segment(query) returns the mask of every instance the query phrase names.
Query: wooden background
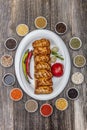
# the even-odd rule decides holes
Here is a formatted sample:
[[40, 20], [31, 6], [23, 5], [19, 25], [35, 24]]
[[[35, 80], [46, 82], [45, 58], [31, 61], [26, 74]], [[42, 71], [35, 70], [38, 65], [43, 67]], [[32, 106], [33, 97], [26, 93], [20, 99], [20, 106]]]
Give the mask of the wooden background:
[[[84, 54], [87, 58], [87, 54], [86, 49], [85, 50], [83, 46], [87, 44], [87, 0], [0, 0], [0, 57], [4, 54], [6, 53], [11, 54], [14, 58], [15, 56], [15, 50], [14, 52], [10, 52], [6, 50], [4, 46], [4, 41], [10, 36], [14, 36], [17, 40], [19, 45], [19, 43], [22, 38], [18, 36], [17, 35], [15, 30], [17, 25], [21, 23], [26, 23], [29, 27], [30, 31], [35, 30], [34, 21], [35, 18], [40, 15], [45, 16], [48, 22], [47, 29], [54, 31], [54, 27], [57, 22], [59, 21], [63, 21], [67, 24], [68, 28], [67, 32], [64, 36], [60, 37], [63, 39], [67, 46], [69, 50], [71, 57], [71, 61], [75, 55], [80, 54]], [[72, 84], [72, 83], [69, 78], [69, 81], [66, 87], [62, 93], [57, 97], [52, 100], [46, 102], [52, 104], [54, 111], [52, 116], [48, 118], [45, 118], [40, 115], [39, 110], [32, 114], [30, 114], [24, 110], [24, 102], [31, 98], [24, 93], [24, 95], [23, 100], [22, 100], [18, 102], [14, 102], [9, 98], [9, 94], [10, 90], [14, 87], [20, 87], [17, 81], [16, 80], [16, 84], [12, 87], [7, 87], [2, 84], [2, 77], [5, 73], [10, 72], [14, 73], [15, 75], [14, 65], [10, 68], [7, 69], [3, 68], [0, 64], [0, 130], [87, 130], [87, 90], [86, 86], [87, 80], [87, 67], [85, 66], [84, 68], [80, 69], [75, 68], [72, 63], [72, 69], [71, 74], [72, 76], [72, 73], [78, 71], [83, 73], [85, 77], [85, 80], [83, 84], [78, 86]], [[69, 106], [67, 110], [63, 112], [57, 111], [54, 105], [55, 100], [60, 97], [65, 97], [69, 102]], [[83, 45], [81, 49], [77, 51], [73, 51], [69, 48], [68, 44], [70, 39], [73, 36], [77, 36], [81, 38]], [[73, 86], [79, 89], [80, 93], [79, 99], [75, 101], [71, 101], [67, 99], [66, 94], [66, 92], [67, 88], [71, 87]], [[46, 103], [43, 101], [38, 101], [40, 107], [41, 104]]]

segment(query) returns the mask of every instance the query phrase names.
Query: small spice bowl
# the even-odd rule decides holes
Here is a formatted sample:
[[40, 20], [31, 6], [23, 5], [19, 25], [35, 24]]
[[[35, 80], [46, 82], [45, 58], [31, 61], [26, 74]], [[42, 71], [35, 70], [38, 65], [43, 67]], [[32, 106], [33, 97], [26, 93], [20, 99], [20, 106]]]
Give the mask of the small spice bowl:
[[73, 60], [74, 65], [79, 68], [84, 67], [86, 63], [86, 58], [82, 55], [76, 55]]
[[2, 81], [5, 86], [11, 86], [15, 84], [15, 76], [11, 73], [7, 73], [3, 76]]
[[62, 35], [66, 33], [67, 29], [67, 25], [63, 22], [58, 22], [55, 26], [55, 32], [60, 35]]
[[82, 84], [84, 80], [84, 78], [83, 74], [79, 72], [76, 72], [72, 74], [71, 79], [72, 83], [78, 85]]
[[37, 101], [36, 101], [32, 99], [31, 99], [27, 101], [26, 100], [25, 107], [26, 111], [31, 113], [35, 112], [38, 108], [38, 104]]
[[80, 49], [82, 45], [82, 42], [80, 38], [78, 37], [72, 37], [70, 40], [69, 45], [71, 49], [76, 50]]
[[4, 54], [1, 58], [1, 60], [0, 61], [2, 66], [8, 68], [6, 67], [11, 67], [13, 64], [13, 57], [12, 56], [8, 54]]
[[23, 95], [23, 93], [21, 89], [17, 88], [13, 88], [10, 92], [10, 98], [14, 101], [18, 101], [22, 99]]
[[47, 26], [47, 22], [46, 18], [42, 16], [37, 16], [39, 17], [35, 18], [34, 25], [35, 23], [36, 28], [39, 28], [37, 29], [41, 28], [45, 28]]
[[25, 24], [20, 24], [16, 27], [16, 31], [19, 36], [23, 36], [27, 35], [29, 31], [29, 27]]
[[7, 39], [6, 40], [4, 44], [5, 48], [10, 51], [12, 51], [16, 49], [17, 47], [17, 42], [15, 38], [11, 37], [10, 37]]
[[50, 104], [46, 103], [44, 104], [40, 107], [40, 113], [43, 117], [47, 117], [51, 116], [53, 112], [53, 108]]
[[79, 92], [78, 89], [77, 89], [74, 87], [70, 88], [69, 88], [66, 93], [67, 97], [71, 100], [77, 100], [79, 96]]
[[64, 98], [60, 98], [56, 100], [55, 105], [58, 110], [63, 111], [67, 109], [68, 105], [68, 101]]

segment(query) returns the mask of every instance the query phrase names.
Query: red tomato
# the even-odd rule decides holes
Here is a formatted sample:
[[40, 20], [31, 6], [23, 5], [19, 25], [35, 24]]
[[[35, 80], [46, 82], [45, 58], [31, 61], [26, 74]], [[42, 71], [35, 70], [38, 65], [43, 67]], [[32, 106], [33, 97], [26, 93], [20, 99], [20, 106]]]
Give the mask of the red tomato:
[[62, 76], [64, 72], [63, 71], [63, 67], [64, 69], [63, 64], [59, 63], [54, 63], [56, 64], [53, 64], [51, 68], [51, 73], [52, 71], [53, 76], [60, 77]]

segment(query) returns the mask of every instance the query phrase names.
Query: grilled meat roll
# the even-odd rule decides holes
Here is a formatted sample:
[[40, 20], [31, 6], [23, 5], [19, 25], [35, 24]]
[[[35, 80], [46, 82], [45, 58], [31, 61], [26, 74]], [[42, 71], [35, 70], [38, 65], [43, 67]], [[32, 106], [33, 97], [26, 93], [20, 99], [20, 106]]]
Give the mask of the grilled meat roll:
[[39, 62], [39, 63], [35, 65], [35, 69], [36, 71], [46, 69], [46, 70], [51, 71], [51, 67], [49, 63], [43, 62]]
[[48, 86], [52, 86], [53, 84], [52, 79], [44, 78], [38, 78], [40, 79], [36, 79], [35, 83], [37, 88], [37, 86], [43, 86], [45, 85]]
[[38, 70], [35, 74], [35, 78], [38, 79], [39, 78], [43, 78], [44, 77], [49, 79], [52, 78], [52, 73], [51, 72], [44, 69], [45, 70]]
[[50, 55], [36, 55], [34, 59], [36, 64], [38, 63], [36, 62], [49, 62], [50, 60]]
[[35, 40], [37, 41], [33, 42], [33, 46], [34, 48], [37, 47], [46, 47], [50, 46], [50, 44], [49, 40], [45, 39], [41, 39], [39, 40]]
[[35, 40], [37, 41], [33, 42], [33, 46], [34, 50], [33, 49], [34, 61], [34, 70], [35, 86], [35, 94], [48, 94], [52, 93], [53, 90], [52, 85], [53, 85], [52, 78], [51, 68], [50, 59], [50, 55], [51, 51], [50, 48], [50, 44], [49, 40], [45, 39], [41, 39], [39, 40]]
[[43, 55], [46, 55], [51, 53], [50, 48], [46, 47], [38, 47], [34, 49], [33, 54], [36, 55], [41, 55], [39, 54]]
[[47, 87], [49, 86], [41, 86], [36, 88], [35, 89], [35, 94], [48, 94], [52, 93], [53, 89], [52, 86]]

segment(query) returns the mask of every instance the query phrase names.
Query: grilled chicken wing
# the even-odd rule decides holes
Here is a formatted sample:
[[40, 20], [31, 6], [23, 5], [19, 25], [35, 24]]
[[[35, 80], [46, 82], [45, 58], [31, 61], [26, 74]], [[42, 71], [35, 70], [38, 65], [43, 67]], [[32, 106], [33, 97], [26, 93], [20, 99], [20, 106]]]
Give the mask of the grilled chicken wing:
[[33, 42], [33, 46], [34, 48], [37, 47], [46, 47], [50, 46], [50, 44], [49, 40], [45, 39], [41, 39], [39, 40], [35, 40], [37, 41]]

